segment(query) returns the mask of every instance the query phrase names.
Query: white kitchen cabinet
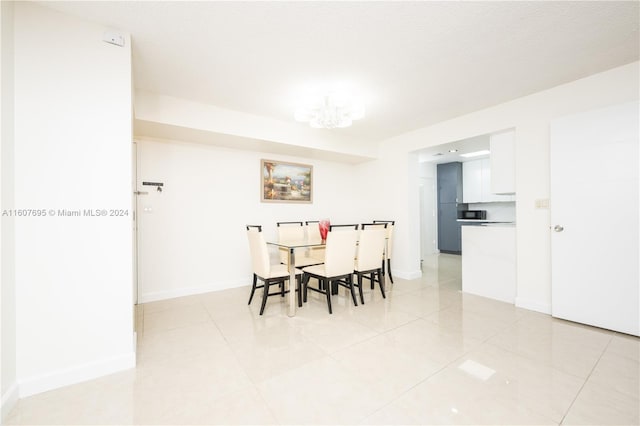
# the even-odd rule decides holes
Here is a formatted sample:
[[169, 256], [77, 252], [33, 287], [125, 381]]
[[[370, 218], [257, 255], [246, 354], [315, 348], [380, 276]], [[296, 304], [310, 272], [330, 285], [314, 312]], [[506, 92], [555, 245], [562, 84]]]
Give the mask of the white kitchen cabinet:
[[515, 130], [504, 131], [490, 135], [490, 149], [491, 153], [490, 162], [490, 168], [492, 176], [490, 187], [490, 192], [494, 194], [515, 194], [516, 190], [515, 183]]
[[462, 226], [462, 292], [490, 298], [513, 304], [516, 296], [516, 231], [515, 226], [494, 226]]
[[491, 167], [491, 162], [490, 158], [486, 159], [479, 160], [481, 163], [482, 185], [482, 197], [483, 202], [500, 202], [515, 201], [515, 195], [501, 195], [497, 194], [492, 190], [493, 182], [493, 171]]
[[482, 191], [483, 185], [481, 160], [476, 160], [472, 161], [463, 162], [463, 203], [478, 203], [482, 202]]
[[498, 195], [493, 193], [491, 189], [492, 176], [491, 164], [490, 159], [481, 159], [463, 162], [463, 203], [476, 203], [513, 201], [514, 197], [510, 195]]

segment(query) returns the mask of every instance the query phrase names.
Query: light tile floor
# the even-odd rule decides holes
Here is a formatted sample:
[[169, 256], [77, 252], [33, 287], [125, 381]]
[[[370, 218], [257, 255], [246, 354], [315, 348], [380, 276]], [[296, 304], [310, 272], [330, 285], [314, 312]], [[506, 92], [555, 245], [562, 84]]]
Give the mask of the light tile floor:
[[8, 419], [7, 424], [596, 424], [639, 424], [639, 387], [640, 339], [561, 320], [488, 299], [461, 293], [460, 264], [458, 256], [439, 255], [426, 259], [424, 278], [411, 281], [397, 280], [385, 301], [377, 290], [366, 292], [366, 305], [354, 307], [345, 292], [334, 298], [334, 314], [329, 316], [323, 297], [314, 293], [295, 318], [287, 318], [284, 299], [270, 297], [264, 317], [258, 316], [259, 300], [247, 307], [248, 287], [146, 304], [137, 307], [138, 338], [138, 368], [20, 400]]

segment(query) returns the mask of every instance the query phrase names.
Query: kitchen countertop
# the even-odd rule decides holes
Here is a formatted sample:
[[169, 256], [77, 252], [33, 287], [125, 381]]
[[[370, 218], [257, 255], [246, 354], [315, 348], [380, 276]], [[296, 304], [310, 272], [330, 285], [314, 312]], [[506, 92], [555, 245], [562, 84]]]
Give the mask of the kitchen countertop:
[[514, 226], [516, 222], [510, 221], [489, 220], [471, 219], [456, 219], [463, 225], [479, 225], [483, 226], [496, 225], [501, 225]]

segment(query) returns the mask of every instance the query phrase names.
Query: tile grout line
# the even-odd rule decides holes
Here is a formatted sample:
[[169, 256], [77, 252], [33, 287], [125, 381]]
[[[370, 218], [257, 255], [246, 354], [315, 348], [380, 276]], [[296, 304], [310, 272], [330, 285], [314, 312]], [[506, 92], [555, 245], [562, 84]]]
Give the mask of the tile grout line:
[[603, 349], [598, 359], [594, 364], [591, 370], [585, 379], [582, 385], [576, 394], [571, 403], [564, 414], [559, 424], [562, 425], [566, 417], [575, 403], [585, 386], [589, 380], [593, 372], [594, 371], [613, 340], [613, 336], [610, 336], [609, 340], [607, 344]]

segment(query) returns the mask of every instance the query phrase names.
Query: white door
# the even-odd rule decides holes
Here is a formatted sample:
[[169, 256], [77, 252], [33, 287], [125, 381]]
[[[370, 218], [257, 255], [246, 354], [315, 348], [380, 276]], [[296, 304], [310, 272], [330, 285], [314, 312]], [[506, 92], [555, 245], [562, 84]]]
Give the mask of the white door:
[[639, 184], [638, 180], [639, 110], [638, 101], [569, 116], [554, 121], [551, 126], [550, 166], [551, 180], [552, 316], [640, 336], [638, 213]]

